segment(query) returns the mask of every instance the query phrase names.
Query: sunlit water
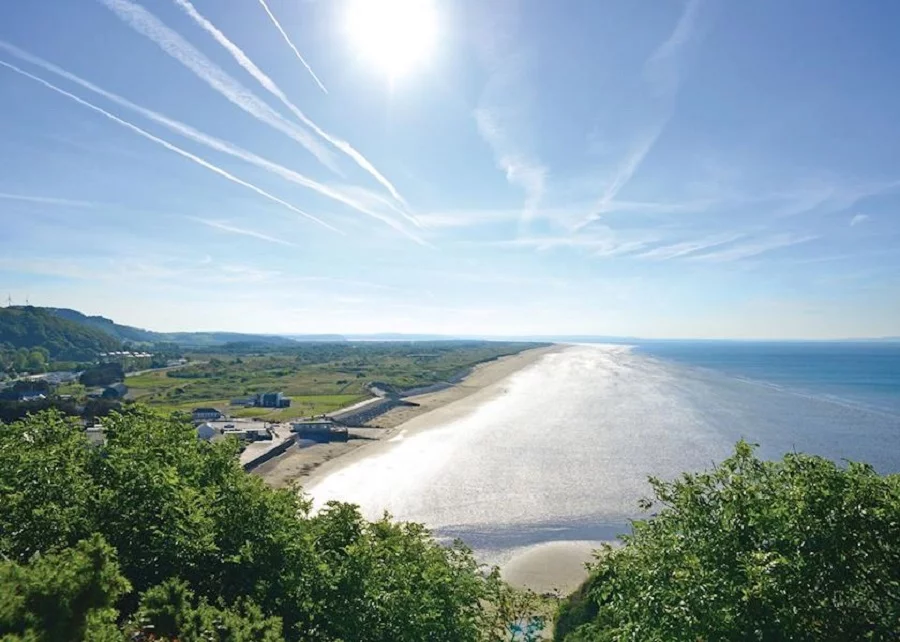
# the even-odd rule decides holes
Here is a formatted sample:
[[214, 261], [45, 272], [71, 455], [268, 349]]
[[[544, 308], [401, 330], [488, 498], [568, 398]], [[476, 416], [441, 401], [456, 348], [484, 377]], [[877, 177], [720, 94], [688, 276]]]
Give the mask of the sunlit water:
[[627, 519], [638, 516], [637, 501], [648, 494], [647, 475], [671, 478], [684, 470], [701, 469], [727, 456], [741, 437], [760, 444], [760, 455], [773, 458], [791, 450], [869, 462], [882, 472], [900, 472], [900, 412], [846, 398], [760, 382], [658, 358], [620, 346], [576, 346], [548, 356], [504, 382], [504, 392], [461, 419], [394, 441], [387, 449], [336, 471], [309, 490], [318, 504], [331, 498], [358, 503], [368, 517], [378, 517], [385, 509], [400, 519], [424, 522], [440, 536], [461, 537], [485, 560], [502, 561], [515, 549], [552, 540], [608, 540], [627, 530]]

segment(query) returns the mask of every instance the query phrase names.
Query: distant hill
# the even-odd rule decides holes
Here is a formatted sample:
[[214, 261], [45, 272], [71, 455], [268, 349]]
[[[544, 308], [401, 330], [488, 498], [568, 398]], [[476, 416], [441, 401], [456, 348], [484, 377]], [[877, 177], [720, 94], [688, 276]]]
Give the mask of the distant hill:
[[186, 347], [214, 347], [232, 343], [246, 343], [270, 345], [293, 345], [295, 342], [285, 337], [224, 332], [184, 332], [164, 333], [118, 324], [104, 316], [89, 316], [75, 310], [63, 308], [45, 308], [57, 316], [97, 329], [123, 342], [146, 343], [173, 343]]
[[118, 349], [121, 345], [121, 341], [102, 330], [58, 316], [48, 309], [26, 306], [16, 307], [0, 308], [0, 345], [5, 344], [13, 348], [45, 348], [53, 360], [86, 360], [94, 358], [97, 353]]
[[337, 342], [344, 342], [348, 341], [347, 337], [337, 334], [293, 334], [289, 335], [282, 335], [296, 342], [328, 342], [332, 343]]
[[101, 331], [108, 335], [118, 339], [121, 343], [125, 341], [140, 342], [162, 342], [167, 340], [159, 333], [119, 324], [103, 316], [89, 316], [73, 309], [59, 308], [44, 308], [49, 312], [57, 316]]
[[415, 341], [434, 341], [457, 340], [457, 337], [435, 334], [418, 334], [396, 333], [373, 333], [369, 334], [361, 334], [347, 335], [346, 339], [353, 341], [377, 341], [392, 342]]
[[297, 342], [286, 337], [225, 332], [186, 332], [162, 333], [120, 324], [101, 316], [88, 316], [76, 310], [61, 308], [45, 308], [30, 306], [13, 306], [0, 309], [0, 347], [14, 348], [45, 348], [53, 360], [93, 360], [98, 353], [122, 349], [123, 343], [140, 344], [173, 343], [186, 348], [207, 348], [238, 344], [294, 347]]
[[280, 336], [247, 334], [223, 332], [177, 332], [175, 333], [160, 333], [161, 341], [173, 343], [186, 347], [211, 347], [224, 346], [228, 344], [247, 344], [273, 346], [296, 346], [297, 341]]

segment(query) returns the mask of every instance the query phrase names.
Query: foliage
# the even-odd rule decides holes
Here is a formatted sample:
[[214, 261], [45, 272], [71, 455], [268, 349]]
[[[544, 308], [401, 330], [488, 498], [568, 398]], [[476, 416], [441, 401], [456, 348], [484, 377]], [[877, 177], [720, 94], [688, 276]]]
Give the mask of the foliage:
[[79, 383], [84, 386], [89, 387], [108, 386], [114, 383], [123, 381], [125, 377], [124, 367], [119, 363], [103, 363], [83, 371], [79, 378]]
[[37, 556], [28, 564], [6, 561], [0, 562], [0, 635], [5, 642], [45, 641], [50, 642], [77, 642], [83, 640], [105, 641], [124, 640], [115, 625], [116, 612], [114, 606], [118, 598], [129, 590], [128, 583], [119, 571], [113, 550], [97, 535], [66, 549]]
[[143, 594], [137, 614], [129, 628], [134, 630], [133, 638], [149, 640], [174, 639], [184, 642], [283, 642], [281, 619], [276, 617], [266, 616], [259, 606], [248, 600], [239, 600], [233, 608], [211, 606], [205, 598], [198, 599], [185, 582], [172, 579], [150, 589]]
[[[6, 349], [0, 349], [0, 364], [20, 372], [27, 370], [29, 366], [44, 366], [49, 359], [85, 360], [93, 358], [97, 353], [118, 349], [121, 342], [98, 329], [84, 326], [72, 321], [58, 317], [46, 309], [25, 306], [21, 307], [9, 307], [0, 309], [0, 345], [6, 344]], [[20, 353], [17, 349], [25, 349], [25, 354]], [[34, 352], [42, 353], [40, 359]]]
[[790, 453], [778, 462], [759, 461], [748, 444], [740, 442], [733, 456], [709, 472], [685, 475], [671, 483], [651, 479], [656, 500], [645, 504], [661, 507], [658, 515], [635, 523], [622, 548], [605, 548], [598, 556], [586, 588], [591, 604], [584, 604], [584, 596], [564, 606], [556, 631], [558, 639], [573, 640], [894, 640], [900, 627], [900, 476], [879, 476], [867, 465], [851, 463], [844, 468], [818, 457]]
[[[468, 641], [508, 639], [513, 600], [495, 573], [485, 573], [462, 545], [440, 546], [422, 526], [382, 520], [368, 523], [352, 505], [333, 504], [313, 515], [309, 503], [295, 490], [272, 490], [257, 477], [245, 473], [236, 462], [237, 444], [230, 440], [213, 444], [197, 440], [193, 427], [177, 416], [165, 417], [141, 407], [105, 418], [107, 444], [89, 448], [80, 428], [55, 413], [42, 413], [0, 429], [0, 554], [16, 565], [28, 565], [36, 556], [73, 555], [84, 540], [99, 542], [99, 536], [115, 551], [119, 572], [134, 590], [84, 607], [86, 621], [109, 624], [107, 606], [117, 608], [119, 624], [147, 640], [169, 637], [181, 640], [253, 640]], [[19, 605], [15, 622], [38, 618], [53, 604]], [[81, 589], [59, 578], [70, 591], [53, 602], [74, 604]]]

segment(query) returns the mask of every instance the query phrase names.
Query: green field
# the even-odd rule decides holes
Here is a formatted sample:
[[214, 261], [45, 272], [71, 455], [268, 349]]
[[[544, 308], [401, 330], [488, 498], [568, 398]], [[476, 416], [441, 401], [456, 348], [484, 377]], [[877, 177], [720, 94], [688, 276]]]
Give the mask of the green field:
[[[373, 381], [383, 382], [402, 390], [452, 379], [478, 363], [521, 351], [536, 344], [493, 342], [449, 342], [399, 343], [361, 342], [317, 345], [307, 344], [292, 350], [280, 350], [266, 353], [214, 352], [191, 353], [192, 363], [180, 369], [145, 373], [127, 377], [129, 398], [166, 411], [188, 411], [199, 406], [212, 406], [236, 417], [252, 417], [268, 420], [282, 420], [331, 412], [370, 397], [365, 385]], [[229, 405], [232, 399], [267, 391], [282, 392], [292, 399], [292, 407], [283, 409], [246, 408]], [[78, 387], [69, 386], [68, 394], [78, 394]]]

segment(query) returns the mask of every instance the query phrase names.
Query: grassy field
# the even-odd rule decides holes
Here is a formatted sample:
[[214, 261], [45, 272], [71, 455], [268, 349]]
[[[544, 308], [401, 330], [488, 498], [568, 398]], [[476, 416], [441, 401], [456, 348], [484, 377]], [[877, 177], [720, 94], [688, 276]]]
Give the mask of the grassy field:
[[[167, 411], [188, 411], [199, 406], [211, 406], [237, 417], [253, 417], [273, 421], [328, 413], [370, 397], [365, 385], [375, 380], [403, 389], [445, 381], [459, 375], [478, 363], [521, 351], [536, 344], [489, 342], [450, 342], [306, 344], [294, 349], [261, 354], [221, 353], [199, 353], [190, 355], [194, 363], [176, 370], [144, 373], [126, 378], [130, 398]], [[267, 391], [282, 392], [292, 399], [292, 407], [283, 409], [245, 408], [229, 405], [232, 399]], [[77, 393], [77, 386], [70, 386], [69, 394]]]

